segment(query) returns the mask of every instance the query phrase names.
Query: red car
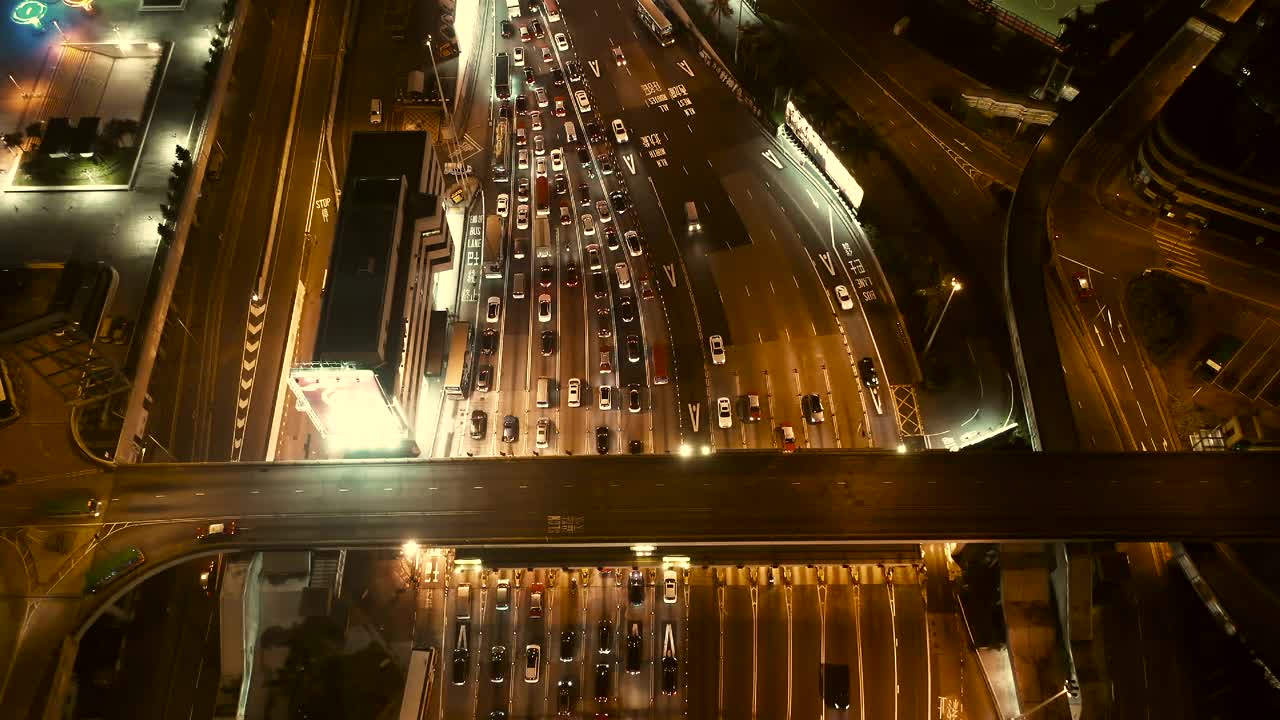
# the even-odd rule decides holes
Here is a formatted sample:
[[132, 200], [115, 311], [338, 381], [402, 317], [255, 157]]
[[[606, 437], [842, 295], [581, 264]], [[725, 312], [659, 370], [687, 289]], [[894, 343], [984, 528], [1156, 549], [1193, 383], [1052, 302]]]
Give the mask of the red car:
[[1094, 294], [1092, 285], [1088, 274], [1084, 272], [1077, 272], [1072, 275], [1072, 285], [1076, 293], [1079, 300], [1083, 301], [1092, 298]]
[[791, 453], [795, 451], [796, 447], [796, 441], [793, 427], [789, 424], [783, 424], [779, 426], [779, 430], [781, 441], [782, 452], [787, 453]]

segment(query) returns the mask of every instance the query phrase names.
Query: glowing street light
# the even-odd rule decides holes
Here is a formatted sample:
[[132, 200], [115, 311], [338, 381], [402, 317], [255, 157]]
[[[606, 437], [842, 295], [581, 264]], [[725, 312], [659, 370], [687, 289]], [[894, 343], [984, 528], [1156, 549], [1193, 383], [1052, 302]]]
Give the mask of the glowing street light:
[[683, 444], [679, 446], [678, 452], [679, 456], [684, 457], [690, 457], [693, 453], [693, 447]]
[[963, 288], [961, 284], [957, 279], [952, 278], [951, 283], [951, 289], [943, 308], [926, 344], [923, 354], [927, 354], [941, 325], [947, 310], [956, 292]]

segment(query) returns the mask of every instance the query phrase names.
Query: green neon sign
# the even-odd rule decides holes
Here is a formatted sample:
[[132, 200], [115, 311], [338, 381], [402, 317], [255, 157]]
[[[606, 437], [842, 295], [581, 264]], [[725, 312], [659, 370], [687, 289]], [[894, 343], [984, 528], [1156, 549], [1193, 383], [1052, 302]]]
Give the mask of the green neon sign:
[[21, 0], [13, 9], [10, 16], [13, 23], [39, 28], [48, 10], [47, 5], [39, 0]]

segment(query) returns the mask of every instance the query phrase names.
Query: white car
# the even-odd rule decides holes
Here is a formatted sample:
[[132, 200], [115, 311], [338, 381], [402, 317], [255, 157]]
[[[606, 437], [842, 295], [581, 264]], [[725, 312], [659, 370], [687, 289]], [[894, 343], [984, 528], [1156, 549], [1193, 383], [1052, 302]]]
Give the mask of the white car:
[[726, 363], [726, 355], [724, 342], [722, 336], [718, 335], [711, 335], [709, 338], [710, 351], [713, 364], [722, 365]]
[[516, 46], [512, 52], [513, 64], [518, 67], [524, 66], [525, 62], [524, 47]]
[[529, 223], [529, 206], [525, 204], [522, 204], [517, 207], [516, 222], [517, 228], [523, 230], [528, 229]]
[[834, 294], [838, 304], [842, 310], [851, 310], [855, 307], [853, 301], [846, 287], [842, 285], [837, 285], [834, 289]]
[[546, 449], [549, 445], [549, 430], [550, 422], [546, 417], [538, 420], [536, 427], [536, 435], [535, 444], [538, 449]]
[[549, 98], [544, 88], [538, 88], [535, 92], [537, 104], [539, 108], [546, 108], [549, 104]]
[[615, 264], [615, 273], [619, 288], [624, 289], [629, 288], [631, 285], [630, 275], [628, 267], [625, 262], [619, 262]]
[[492, 296], [488, 299], [486, 313], [486, 322], [491, 323], [498, 323], [501, 312], [501, 298], [497, 296]]
[[580, 407], [581, 403], [582, 387], [582, 381], [578, 378], [570, 378], [568, 382], [568, 406], [572, 408]]
[[551, 309], [552, 303], [551, 296], [546, 293], [541, 293], [538, 298], [538, 318], [540, 322], [549, 322], [551, 319]]
[[574, 94], [575, 100], [580, 111], [584, 113], [590, 112], [592, 108], [589, 97], [584, 90], [577, 90]]
[[638, 257], [642, 255], [643, 250], [639, 236], [637, 232], [633, 230], [629, 230], [624, 233], [623, 238], [625, 244], [630, 255], [634, 257]]
[[531, 125], [531, 129], [536, 132], [542, 131], [543, 127], [542, 122], [542, 116], [541, 111], [534, 110], [530, 113]]
[[565, 169], [562, 149], [557, 148], [552, 150], [550, 154], [552, 171], [561, 172]]
[[617, 118], [612, 121], [611, 125], [615, 139], [618, 144], [624, 144], [629, 142], [629, 136], [623, 122], [620, 118]]
[[[590, 271], [596, 271], [601, 270], [603, 266], [600, 253], [600, 248], [598, 244], [592, 243], [586, 246]], [[589, 217], [585, 215], [583, 217]]]
[[567, 37], [564, 33], [555, 33], [554, 38], [555, 44], [558, 50], [566, 53], [569, 49], [569, 43]]
[[596, 232], [595, 228], [594, 217], [588, 213], [584, 213], [580, 215], [584, 236], [593, 236]]
[[509, 195], [506, 193], [500, 193], [497, 199], [496, 213], [503, 218], [508, 217], [509, 211]]
[[611, 386], [605, 385], [601, 385], [598, 391], [598, 398], [599, 396], [598, 406], [600, 410], [611, 410], [612, 406], [611, 397], [612, 399], [612, 390]]
[[542, 135], [536, 135], [534, 138], [534, 151], [536, 156], [543, 156], [546, 152], [545, 145]]
[[518, 169], [525, 170], [529, 169], [529, 154], [527, 149], [522, 148], [518, 150], [517, 157]]
[[669, 604], [674, 604], [677, 600], [677, 574], [675, 570], [671, 568], [667, 568], [664, 573], [664, 589], [663, 602]]
[[727, 429], [732, 427], [732, 405], [729, 397], [721, 397], [717, 399], [717, 416], [718, 426], [723, 429]]
[[535, 161], [535, 177], [546, 177], [548, 175], [546, 157], [538, 157]]

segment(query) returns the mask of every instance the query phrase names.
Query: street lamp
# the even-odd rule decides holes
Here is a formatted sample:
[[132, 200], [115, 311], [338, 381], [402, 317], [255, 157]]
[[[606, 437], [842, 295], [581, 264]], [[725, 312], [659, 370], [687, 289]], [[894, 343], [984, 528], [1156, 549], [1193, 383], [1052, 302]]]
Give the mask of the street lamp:
[[938, 319], [931, 333], [924, 349], [923, 354], [927, 354], [945, 317], [946, 312], [956, 292], [963, 288], [961, 284], [957, 279], [952, 278], [951, 283], [951, 288]]

